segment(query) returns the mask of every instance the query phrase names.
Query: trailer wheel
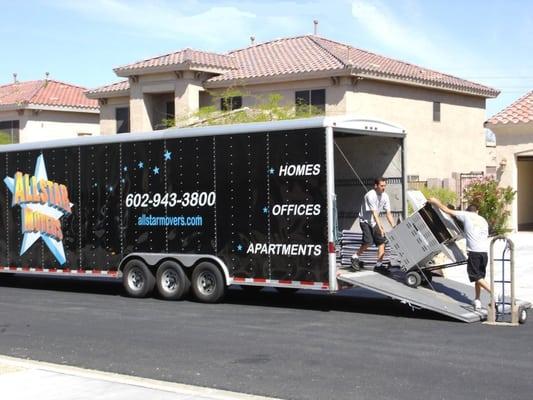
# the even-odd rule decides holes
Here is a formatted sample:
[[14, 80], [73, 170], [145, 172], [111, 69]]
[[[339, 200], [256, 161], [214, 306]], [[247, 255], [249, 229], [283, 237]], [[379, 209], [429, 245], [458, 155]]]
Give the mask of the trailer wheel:
[[177, 262], [171, 261], [165, 261], [157, 268], [156, 281], [158, 292], [162, 298], [169, 300], [178, 300], [186, 296], [190, 288], [190, 281], [183, 269]]
[[153, 291], [155, 284], [155, 278], [145, 263], [142, 260], [134, 259], [127, 262], [124, 268], [123, 277], [123, 285], [128, 295], [132, 297], [139, 298], [145, 297]]
[[415, 271], [411, 271], [406, 274], [405, 280], [407, 285], [414, 288], [418, 287], [421, 283], [422, 279], [419, 273]]
[[202, 262], [195, 267], [192, 274], [192, 290], [195, 296], [199, 301], [207, 303], [216, 303], [222, 299], [226, 290], [224, 278], [220, 270], [214, 264], [207, 262]]
[[527, 309], [526, 309], [522, 307], [522, 308], [519, 309], [519, 323], [522, 324], [526, 323], [527, 319]]

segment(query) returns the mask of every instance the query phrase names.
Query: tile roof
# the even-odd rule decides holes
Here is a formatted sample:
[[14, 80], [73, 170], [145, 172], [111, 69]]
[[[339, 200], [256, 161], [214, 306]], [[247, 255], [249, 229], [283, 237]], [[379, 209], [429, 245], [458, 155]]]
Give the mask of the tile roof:
[[344, 44], [313, 35], [279, 39], [228, 53], [234, 57], [239, 68], [209, 79], [208, 82], [224, 82], [302, 73], [307, 72], [313, 72], [343, 70], [354, 75], [390, 79], [407, 83], [417, 83], [425, 85], [490, 97], [496, 97], [500, 92], [489, 87], [408, 63], [382, 56]]
[[[464, 93], [485, 97], [495, 97], [499, 94], [498, 90], [473, 82], [408, 63], [386, 57], [314, 35], [307, 35], [289, 38], [284, 38], [232, 51], [226, 55], [187, 49], [120, 67], [113, 69], [118, 76], [128, 76], [137, 73], [145, 74], [151, 71], [167, 71], [178, 70], [185, 65], [217, 69], [220, 74], [209, 79], [203, 84], [207, 87], [222, 87], [282, 79], [304, 79], [314, 75], [329, 76], [356, 76], [391, 81], [411, 85], [418, 85]], [[121, 82], [88, 91], [89, 97], [96, 98], [98, 94], [107, 94], [122, 90], [128, 90], [127, 83]]]
[[112, 84], [100, 87], [86, 91], [86, 95], [90, 98], [99, 98], [99, 96], [94, 96], [99, 94], [104, 93], [108, 94], [121, 92], [128, 91], [130, 87], [128, 79], [123, 81], [117, 82]]
[[195, 50], [188, 48], [174, 53], [164, 55], [144, 60], [131, 64], [115, 68], [114, 71], [118, 76], [127, 76], [132, 74], [137, 71], [141, 70], [166, 67], [170, 67], [175, 65], [190, 64], [197, 66], [202, 66], [225, 70], [230, 70], [236, 68], [233, 57], [226, 55]]
[[63, 107], [69, 107], [93, 109], [98, 109], [98, 101], [89, 99], [85, 94], [85, 88], [53, 80], [38, 80], [36, 81], [19, 82], [0, 86], [0, 106], [16, 106], [39, 105]]
[[533, 121], [533, 90], [532, 90], [504, 109], [490, 118], [487, 122], [494, 125], [498, 124], [517, 123], [527, 123]]

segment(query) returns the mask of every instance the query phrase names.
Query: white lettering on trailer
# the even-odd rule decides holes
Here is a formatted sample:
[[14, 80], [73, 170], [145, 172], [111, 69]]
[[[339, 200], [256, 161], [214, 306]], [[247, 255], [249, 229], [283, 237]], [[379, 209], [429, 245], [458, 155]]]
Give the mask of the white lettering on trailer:
[[296, 165], [290, 164], [292, 165], [281, 165], [279, 169], [279, 176], [315, 176], [320, 174], [320, 164], [300, 164]]
[[322, 252], [322, 248], [321, 245], [305, 244], [279, 244], [255, 243], [250, 243], [247, 250], [247, 254], [274, 255], [299, 256], [320, 256]]
[[275, 204], [272, 209], [272, 214], [276, 216], [281, 215], [316, 216], [320, 214], [321, 210], [321, 204]]

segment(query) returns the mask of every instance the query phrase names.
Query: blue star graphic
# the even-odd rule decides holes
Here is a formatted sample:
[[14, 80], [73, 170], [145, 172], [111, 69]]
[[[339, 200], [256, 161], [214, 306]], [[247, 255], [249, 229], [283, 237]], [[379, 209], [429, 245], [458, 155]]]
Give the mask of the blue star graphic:
[[242, 251], [243, 249], [243, 247], [240, 243], [237, 247], [238, 252], [239, 251]]
[[144, 163], [142, 161], [138, 163], [138, 168], [141, 169], [144, 167]]
[[275, 171], [274, 168], [270, 168], [268, 171], [268, 172], [270, 175], [274, 175]]
[[156, 175], [159, 174], [160, 169], [158, 167], [154, 167], [153, 169], [153, 173]]
[[128, 167], [126, 166], [124, 166], [123, 171], [128, 171]]
[[167, 160], [171, 160], [171, 158], [172, 152], [169, 152], [167, 149], [164, 154], [164, 159]]
[[263, 209], [263, 213], [266, 214], [268, 214], [268, 207], [264, 207]]
[[111, 186], [109, 186], [108, 190], [110, 191], [108, 192], [113, 192], [113, 187]]

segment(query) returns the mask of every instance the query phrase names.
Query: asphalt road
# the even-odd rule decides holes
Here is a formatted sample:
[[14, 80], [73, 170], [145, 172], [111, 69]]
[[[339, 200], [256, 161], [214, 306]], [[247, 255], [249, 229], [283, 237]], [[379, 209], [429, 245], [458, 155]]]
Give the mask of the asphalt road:
[[288, 399], [508, 399], [529, 399], [533, 390], [533, 322], [514, 328], [459, 323], [424, 311], [414, 311], [396, 301], [368, 297], [361, 288], [336, 296], [307, 291], [286, 297], [269, 290], [252, 296], [238, 289], [230, 290], [225, 303], [210, 305], [191, 301], [169, 302], [156, 299], [133, 299], [122, 296], [120, 283], [11, 277], [0, 277], [0, 354], [183, 383]]

